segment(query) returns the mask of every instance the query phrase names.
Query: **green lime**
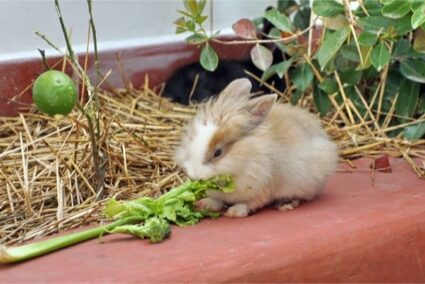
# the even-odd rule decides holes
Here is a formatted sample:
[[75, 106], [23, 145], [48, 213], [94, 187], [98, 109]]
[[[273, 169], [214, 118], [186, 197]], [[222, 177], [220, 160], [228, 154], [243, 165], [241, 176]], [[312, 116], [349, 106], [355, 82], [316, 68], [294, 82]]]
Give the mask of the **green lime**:
[[65, 115], [71, 112], [77, 100], [77, 89], [72, 79], [64, 73], [56, 70], [50, 70], [41, 74], [34, 82], [32, 93], [34, 102], [40, 110], [52, 116], [58, 114]]

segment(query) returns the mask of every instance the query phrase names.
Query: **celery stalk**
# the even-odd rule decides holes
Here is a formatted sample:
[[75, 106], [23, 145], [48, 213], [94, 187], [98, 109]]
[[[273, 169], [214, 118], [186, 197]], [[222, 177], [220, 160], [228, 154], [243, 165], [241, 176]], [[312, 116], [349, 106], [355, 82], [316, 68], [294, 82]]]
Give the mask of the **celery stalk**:
[[199, 212], [195, 210], [193, 203], [206, 195], [207, 190], [220, 190], [227, 192], [234, 190], [234, 184], [232, 178], [228, 176], [220, 176], [209, 180], [201, 181], [189, 181], [173, 189], [156, 199], [145, 197], [128, 201], [118, 201], [112, 198], [106, 203], [103, 212], [108, 218], [118, 220], [112, 223], [83, 231], [61, 236], [38, 242], [18, 247], [4, 248], [0, 247], [0, 263], [10, 263], [23, 261], [33, 258], [91, 239], [110, 233], [126, 233], [134, 235], [140, 238], [148, 238], [153, 243], [160, 242], [169, 236], [170, 232], [170, 222], [179, 226], [192, 225], [198, 222], [205, 217], [218, 217], [220, 213], [214, 212]]
[[17, 247], [4, 248], [0, 248], [0, 263], [10, 263], [24, 261], [33, 258], [79, 243], [95, 238], [107, 233], [115, 228], [115, 227], [127, 224], [131, 224], [136, 222], [140, 222], [140, 218], [136, 217], [129, 217], [127, 218], [121, 219], [109, 224], [86, 230], [41, 241]]

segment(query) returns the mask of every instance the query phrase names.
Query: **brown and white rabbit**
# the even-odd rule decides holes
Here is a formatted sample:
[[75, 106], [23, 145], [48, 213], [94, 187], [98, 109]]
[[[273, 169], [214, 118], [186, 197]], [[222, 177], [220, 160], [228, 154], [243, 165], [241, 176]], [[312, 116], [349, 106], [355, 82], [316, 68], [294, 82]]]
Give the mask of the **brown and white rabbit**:
[[237, 79], [230, 83], [218, 97], [211, 99], [202, 105], [187, 128], [180, 145], [176, 150], [175, 160], [191, 179], [206, 179], [219, 175], [233, 175], [236, 187], [235, 192], [227, 193], [208, 191], [208, 197], [200, 200], [197, 205], [202, 209], [217, 211], [227, 208], [225, 215], [231, 217], [244, 217], [260, 208], [275, 202], [280, 203], [280, 210], [294, 209], [301, 200], [311, 200], [320, 193], [328, 176], [335, 170], [338, 158], [336, 145], [330, 140], [317, 118], [306, 110], [288, 105], [276, 103], [277, 95], [273, 94], [254, 98], [250, 96], [251, 84], [248, 79]]

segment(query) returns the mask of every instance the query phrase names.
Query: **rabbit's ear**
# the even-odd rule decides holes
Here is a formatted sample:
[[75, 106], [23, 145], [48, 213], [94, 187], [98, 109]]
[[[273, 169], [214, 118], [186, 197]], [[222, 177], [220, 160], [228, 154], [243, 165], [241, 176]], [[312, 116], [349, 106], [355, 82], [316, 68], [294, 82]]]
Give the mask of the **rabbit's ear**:
[[236, 96], [237, 97], [242, 96], [246, 96], [250, 95], [250, 90], [251, 92], [252, 85], [249, 79], [245, 78], [240, 78], [242, 79], [237, 79], [231, 82], [221, 93], [219, 97], [225, 99]]
[[269, 95], [264, 95], [250, 100], [246, 102], [246, 106], [244, 108], [250, 115], [249, 119], [248, 128], [250, 130], [256, 127], [263, 122], [270, 112], [273, 106], [277, 99], [277, 94], [271, 94]]

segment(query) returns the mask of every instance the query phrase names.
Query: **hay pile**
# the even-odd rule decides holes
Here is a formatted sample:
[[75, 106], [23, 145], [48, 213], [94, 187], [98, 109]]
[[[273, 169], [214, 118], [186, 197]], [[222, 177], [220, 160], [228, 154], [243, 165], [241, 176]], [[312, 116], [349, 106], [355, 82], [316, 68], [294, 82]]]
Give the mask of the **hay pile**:
[[[94, 187], [95, 180], [86, 118], [77, 110], [68, 116], [58, 119], [42, 115], [34, 110], [14, 118], [0, 118], [0, 244], [6, 245], [46, 235], [59, 230], [71, 228], [101, 220], [102, 216]], [[109, 156], [106, 167], [105, 182], [105, 190], [107, 197], [116, 196], [120, 199], [129, 199], [147, 195], [156, 196], [182, 182], [182, 176], [170, 159], [175, 146], [179, 141], [180, 128], [193, 115], [193, 110], [172, 105], [168, 101], [161, 99], [148, 87], [140, 91], [115, 90], [114, 93], [102, 92], [100, 96], [102, 106], [101, 113], [101, 129], [103, 129], [100, 144], [101, 150]]]
[[[0, 118], [0, 244], [9, 245], [22, 241], [47, 235], [51, 233], [92, 223], [97, 223], [102, 219], [101, 204], [93, 187], [94, 173], [91, 157], [89, 136], [87, 130], [87, 121], [77, 110], [67, 117], [57, 119], [42, 115], [38, 111], [33, 110], [14, 118]], [[105, 186], [106, 198], [114, 196], [120, 199], [128, 199], [144, 196], [158, 196], [163, 192], [181, 183], [184, 178], [182, 174], [171, 161], [172, 152], [179, 140], [181, 127], [190, 119], [194, 112], [193, 108], [177, 106], [159, 97], [146, 85], [142, 90], [135, 90], [131, 88], [100, 93], [101, 109], [101, 126], [103, 130], [99, 146], [108, 156], [105, 178]], [[411, 143], [400, 138], [390, 139], [385, 136], [386, 129], [372, 130], [373, 117], [351, 119], [356, 116], [355, 107], [347, 101], [343, 107], [337, 107], [336, 111], [323, 119], [326, 129], [339, 144], [343, 160], [364, 156], [377, 156], [385, 153], [394, 156], [403, 156], [420, 178], [425, 172], [419, 164], [415, 164], [414, 158], [425, 160], [425, 141], [421, 140], [415, 143]], [[305, 97], [299, 102], [302, 106], [310, 109], [314, 109], [311, 97]], [[287, 101], [287, 93], [282, 94], [283, 101]]]

